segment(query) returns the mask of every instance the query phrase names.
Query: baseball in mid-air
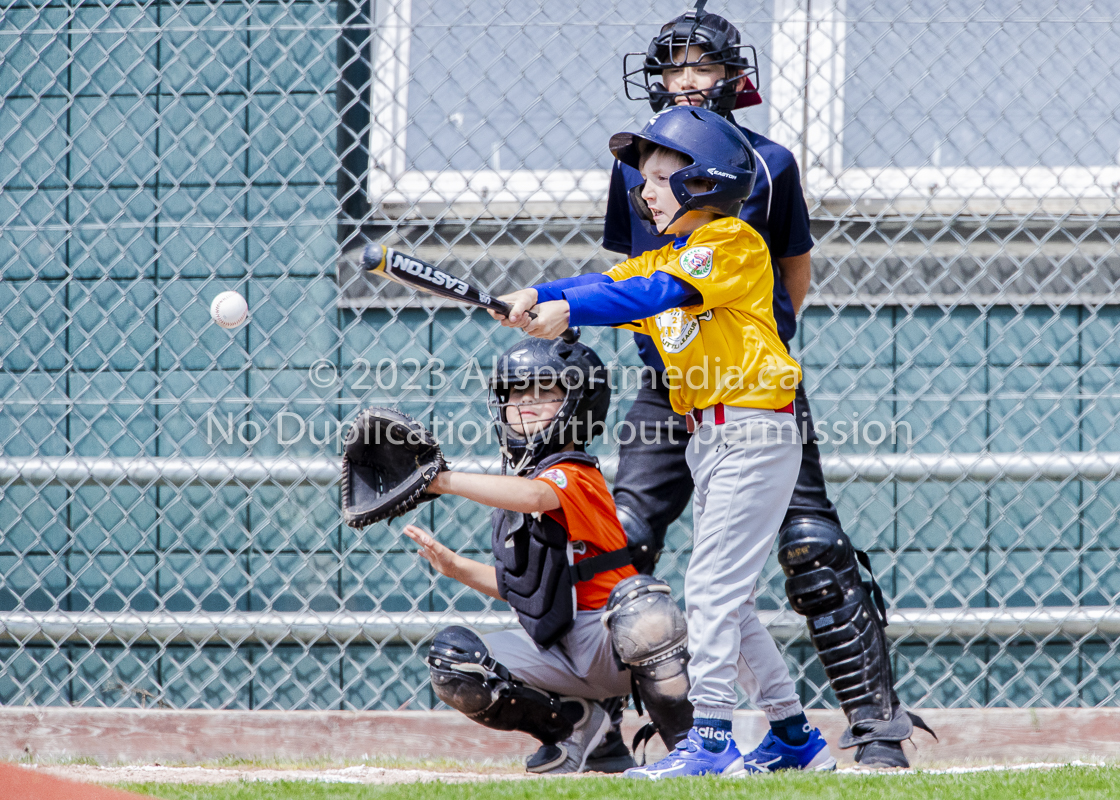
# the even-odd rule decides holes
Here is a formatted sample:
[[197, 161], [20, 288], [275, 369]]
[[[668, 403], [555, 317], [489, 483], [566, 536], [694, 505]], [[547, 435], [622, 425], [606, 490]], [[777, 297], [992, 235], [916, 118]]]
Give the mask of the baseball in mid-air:
[[241, 294], [235, 291], [226, 291], [217, 295], [213, 300], [210, 307], [211, 316], [214, 322], [223, 327], [229, 329], [238, 327], [246, 320], [248, 312], [247, 302]]

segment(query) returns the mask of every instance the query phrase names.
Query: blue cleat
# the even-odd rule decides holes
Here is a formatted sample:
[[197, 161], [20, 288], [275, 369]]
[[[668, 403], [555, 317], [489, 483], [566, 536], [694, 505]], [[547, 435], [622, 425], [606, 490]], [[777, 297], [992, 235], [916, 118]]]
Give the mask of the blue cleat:
[[683, 740], [664, 758], [653, 764], [630, 768], [624, 773], [624, 777], [654, 780], [677, 777], [711, 775], [738, 776], [744, 774], [743, 757], [730, 736], [722, 753], [714, 753], [704, 748], [701, 737], [694, 727]]
[[747, 772], [753, 774], [786, 770], [827, 771], [836, 769], [836, 759], [832, 757], [826, 742], [818, 729], [814, 728], [810, 733], [809, 739], [804, 745], [797, 747], [785, 743], [768, 732], [759, 746], [744, 758], [744, 767]]

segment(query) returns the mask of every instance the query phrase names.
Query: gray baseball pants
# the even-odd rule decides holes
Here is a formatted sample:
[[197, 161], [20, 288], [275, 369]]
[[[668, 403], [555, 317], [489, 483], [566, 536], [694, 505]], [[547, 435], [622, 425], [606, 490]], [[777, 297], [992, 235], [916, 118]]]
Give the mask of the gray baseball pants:
[[755, 609], [756, 584], [777, 536], [797, 479], [803, 449], [792, 415], [765, 410], [725, 407], [725, 424], [716, 426], [707, 413], [688, 443], [687, 460], [695, 485], [693, 504], [694, 527], [692, 555], [685, 574], [685, 598], [691, 659], [689, 664], [690, 694], [696, 717], [730, 719], [737, 700], [734, 683], [738, 681], [751, 701], [771, 720], [784, 719], [803, 710], [785, 662]]
[[534, 688], [563, 695], [599, 700], [626, 695], [632, 691], [629, 669], [619, 669], [614, 657], [609, 630], [601, 622], [602, 610], [578, 611], [572, 629], [553, 646], [543, 649], [521, 628], [487, 634], [482, 637], [495, 660], [505, 666], [515, 678]]

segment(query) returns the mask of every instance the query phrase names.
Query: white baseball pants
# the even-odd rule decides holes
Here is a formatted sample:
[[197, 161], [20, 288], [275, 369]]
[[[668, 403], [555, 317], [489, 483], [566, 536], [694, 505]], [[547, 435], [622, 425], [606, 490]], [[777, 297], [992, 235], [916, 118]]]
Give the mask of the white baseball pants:
[[695, 483], [693, 552], [684, 577], [690, 658], [689, 668], [690, 694], [696, 717], [730, 719], [737, 700], [734, 683], [737, 679], [749, 698], [772, 720], [784, 719], [803, 710], [786, 664], [758, 616], [755, 606], [756, 584], [775, 541], [794, 489], [803, 451], [792, 414], [764, 410], [726, 407], [724, 425], [714, 425], [708, 412], [690, 440], [686, 457]]

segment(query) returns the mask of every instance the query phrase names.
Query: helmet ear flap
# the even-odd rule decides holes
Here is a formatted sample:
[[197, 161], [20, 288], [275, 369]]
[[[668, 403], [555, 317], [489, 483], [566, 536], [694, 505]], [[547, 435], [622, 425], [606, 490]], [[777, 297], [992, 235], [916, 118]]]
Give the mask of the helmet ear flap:
[[628, 193], [631, 205], [639, 217], [652, 225], [654, 221], [653, 216], [646, 202], [642, 196], [645, 185], [645, 181], [631, 188]]

